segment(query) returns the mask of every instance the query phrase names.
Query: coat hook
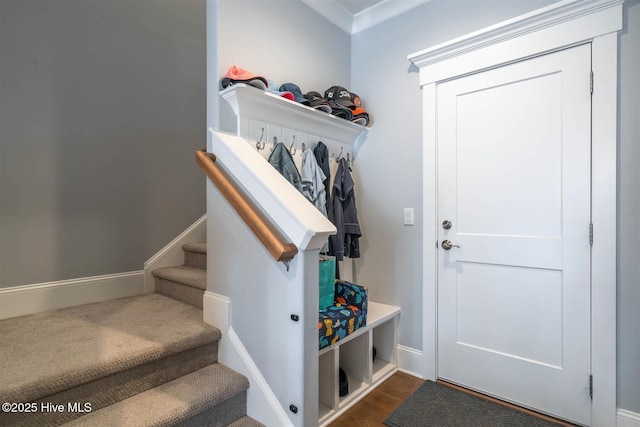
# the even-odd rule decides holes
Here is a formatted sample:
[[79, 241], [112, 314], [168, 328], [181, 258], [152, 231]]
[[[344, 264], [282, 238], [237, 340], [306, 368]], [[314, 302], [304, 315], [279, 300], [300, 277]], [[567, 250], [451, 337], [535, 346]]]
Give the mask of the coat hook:
[[290, 154], [294, 156], [297, 151], [298, 150], [294, 148], [295, 140], [295, 135], [293, 135], [293, 140], [289, 149]]
[[258, 150], [263, 150], [265, 147], [265, 142], [262, 142], [262, 141], [264, 134], [264, 128], [263, 126], [261, 133], [261, 135], [259, 139], [256, 144], [257, 151]]
[[273, 138], [273, 144], [271, 148], [271, 151], [274, 151], [277, 144], [277, 138], [275, 135]]
[[337, 160], [341, 160], [340, 159], [342, 156], [343, 150], [343, 146], [341, 146], [340, 152], [338, 156]]

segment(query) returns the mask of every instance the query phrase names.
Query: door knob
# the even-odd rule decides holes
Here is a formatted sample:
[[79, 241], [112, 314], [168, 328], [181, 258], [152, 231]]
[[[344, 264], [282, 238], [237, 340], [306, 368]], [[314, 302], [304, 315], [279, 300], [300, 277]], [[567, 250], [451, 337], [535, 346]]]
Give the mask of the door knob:
[[459, 248], [461, 247], [459, 245], [455, 245], [449, 240], [443, 240], [441, 244], [441, 247], [446, 250], [449, 250], [454, 247]]

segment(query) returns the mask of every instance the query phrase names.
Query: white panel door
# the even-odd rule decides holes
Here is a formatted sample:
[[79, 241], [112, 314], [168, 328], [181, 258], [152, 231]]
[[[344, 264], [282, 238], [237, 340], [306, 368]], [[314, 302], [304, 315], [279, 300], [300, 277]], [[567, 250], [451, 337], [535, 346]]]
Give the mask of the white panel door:
[[[590, 248], [589, 235], [590, 213], [590, 45], [584, 45], [442, 83], [438, 87], [438, 230], [438, 377], [559, 417], [585, 424], [590, 423]], [[441, 247], [445, 239], [456, 245], [447, 251]], [[443, 221], [451, 221], [451, 228], [445, 229]]]

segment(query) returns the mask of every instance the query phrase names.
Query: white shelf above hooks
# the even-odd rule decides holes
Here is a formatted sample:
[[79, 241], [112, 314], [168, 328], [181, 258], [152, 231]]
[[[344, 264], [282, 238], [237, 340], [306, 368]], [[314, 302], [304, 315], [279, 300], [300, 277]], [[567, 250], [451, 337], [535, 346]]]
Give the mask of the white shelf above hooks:
[[284, 98], [244, 84], [236, 84], [221, 91], [220, 95], [232, 108], [238, 120], [238, 129], [240, 136], [247, 137], [242, 130], [249, 127], [242, 121], [256, 120], [285, 128], [302, 132], [349, 146], [354, 160], [366, 138], [369, 129], [363, 126]]

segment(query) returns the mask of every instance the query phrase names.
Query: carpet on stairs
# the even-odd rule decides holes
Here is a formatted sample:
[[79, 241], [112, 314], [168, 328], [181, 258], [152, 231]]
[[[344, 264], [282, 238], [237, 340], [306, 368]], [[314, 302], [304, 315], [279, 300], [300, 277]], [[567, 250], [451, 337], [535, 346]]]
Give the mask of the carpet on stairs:
[[182, 245], [182, 249], [184, 253], [184, 264], [180, 265], [163, 267], [154, 269], [152, 273], [155, 279], [155, 291], [159, 293], [202, 309], [203, 303], [203, 296], [206, 289], [206, 261], [207, 247], [206, 243], [187, 243]]
[[[157, 420], [142, 423], [142, 418], [130, 425], [170, 425], [161, 420], [170, 419], [182, 424], [204, 412], [214, 414], [216, 406], [229, 400], [242, 410], [230, 414], [232, 419], [219, 418], [226, 425], [246, 416], [246, 378], [217, 363], [217, 346], [221, 335], [218, 329], [202, 322], [202, 310], [187, 304], [156, 293], [0, 320], [0, 365], [11, 369], [0, 369], [0, 399], [4, 402], [33, 402], [38, 410], [33, 414], [0, 413], [0, 426], [51, 426], [73, 421], [82, 425], [94, 425], [88, 417], [107, 413], [109, 408], [124, 407], [148, 395], [153, 397], [146, 407], [174, 408], [171, 417], [158, 410], [150, 411], [157, 415]], [[70, 411], [70, 404], [85, 408], [89, 403], [91, 414]], [[225, 383], [216, 376], [223, 374], [233, 385], [217, 389], [215, 385]], [[183, 406], [168, 405], [173, 395]], [[64, 411], [47, 411], [42, 408], [58, 408], [63, 404]], [[202, 389], [204, 396], [193, 393], [194, 388]]]

